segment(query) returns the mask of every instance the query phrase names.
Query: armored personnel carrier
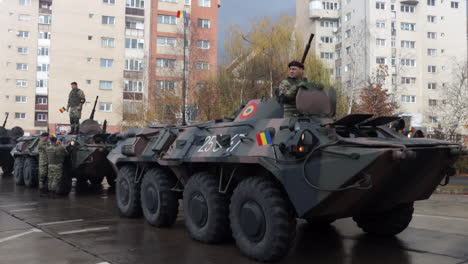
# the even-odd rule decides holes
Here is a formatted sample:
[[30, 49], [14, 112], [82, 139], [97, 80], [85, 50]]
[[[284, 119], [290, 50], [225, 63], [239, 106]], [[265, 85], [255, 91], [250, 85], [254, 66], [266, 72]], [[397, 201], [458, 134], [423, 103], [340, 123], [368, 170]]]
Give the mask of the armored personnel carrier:
[[3, 175], [11, 174], [14, 168], [14, 160], [10, 154], [10, 152], [16, 144], [16, 140], [20, 137], [23, 136], [24, 132], [22, 128], [18, 127], [14, 127], [10, 130], [6, 129], [6, 124], [8, 120], [9, 114], [7, 113], [3, 124], [0, 128], [0, 166], [3, 172]]
[[[116, 142], [113, 135], [106, 133], [106, 121], [102, 128], [98, 122], [93, 119], [98, 98], [96, 99], [90, 118], [81, 123], [78, 135], [57, 135], [58, 140], [67, 148], [67, 156], [65, 160], [63, 179], [60, 182], [58, 193], [66, 195], [70, 192], [72, 185], [72, 178], [76, 178], [79, 184], [89, 182], [95, 185], [100, 185], [105, 176], [109, 185], [113, 186], [115, 182], [115, 174], [106, 157]], [[39, 136], [33, 136], [20, 138], [18, 143], [12, 152], [15, 159], [15, 166], [18, 167], [18, 172], [15, 171], [16, 184], [20, 185], [24, 184], [29, 187], [35, 187], [38, 182], [38, 150]]]

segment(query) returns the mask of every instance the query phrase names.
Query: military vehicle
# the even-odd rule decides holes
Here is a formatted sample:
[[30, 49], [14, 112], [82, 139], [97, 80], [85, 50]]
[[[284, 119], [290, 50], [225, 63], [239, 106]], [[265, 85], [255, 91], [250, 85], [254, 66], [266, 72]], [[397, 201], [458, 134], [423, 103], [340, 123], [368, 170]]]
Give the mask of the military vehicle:
[[14, 168], [14, 159], [11, 157], [10, 152], [15, 145], [16, 141], [19, 137], [23, 136], [24, 132], [22, 128], [18, 127], [14, 127], [10, 130], [5, 128], [9, 117], [9, 113], [7, 113], [3, 124], [0, 128], [0, 166], [3, 172], [3, 175], [11, 174]]
[[182, 199], [185, 225], [194, 239], [206, 243], [218, 243], [232, 236], [240, 250], [246, 255], [258, 261], [277, 261], [287, 254], [294, 241], [297, 217], [304, 219], [314, 226], [326, 225], [340, 218], [352, 217], [362, 230], [375, 235], [392, 236], [402, 232], [409, 224], [412, 218], [414, 201], [428, 199], [441, 180], [454, 174], [453, 164], [459, 156], [468, 154], [459, 144], [435, 140], [407, 138], [386, 126], [400, 117], [374, 117], [370, 114], [352, 114], [337, 120], [333, 119], [336, 106], [336, 94], [332, 88], [327, 95], [319, 85], [310, 83], [299, 89], [296, 101], [297, 107], [304, 115], [284, 119], [282, 105], [275, 99], [251, 100], [234, 119], [221, 119], [206, 123], [181, 126], [151, 126], [122, 133], [116, 146], [108, 156], [118, 174], [116, 182], [116, 201], [121, 214], [128, 217], [142, 216], [155, 227], [169, 227], [176, 221], [179, 209], [179, 199]]
[[[66, 195], [70, 192], [72, 185], [72, 178], [76, 178], [79, 185], [89, 182], [95, 185], [100, 185], [105, 176], [109, 186], [114, 186], [115, 180], [115, 174], [106, 157], [116, 142], [113, 135], [106, 133], [106, 120], [102, 128], [97, 121], [94, 120], [94, 116], [98, 97], [97, 97], [89, 119], [83, 121], [80, 126], [78, 135], [57, 135], [57, 137], [67, 149], [67, 156], [65, 160], [63, 178], [59, 187], [58, 194]], [[16, 184], [20, 185], [24, 184], [29, 187], [35, 187], [38, 182], [38, 150], [39, 136], [21, 137], [12, 154], [15, 158], [15, 164], [18, 168], [18, 172], [15, 174]]]

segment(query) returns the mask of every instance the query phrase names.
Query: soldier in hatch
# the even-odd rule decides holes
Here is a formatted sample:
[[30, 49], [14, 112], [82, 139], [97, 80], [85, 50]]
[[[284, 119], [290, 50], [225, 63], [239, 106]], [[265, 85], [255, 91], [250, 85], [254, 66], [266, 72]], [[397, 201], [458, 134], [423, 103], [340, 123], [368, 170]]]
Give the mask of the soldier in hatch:
[[72, 89], [69, 94], [67, 109], [69, 112], [71, 128], [71, 134], [78, 134], [79, 130], [79, 124], [81, 116], [82, 107], [83, 105], [86, 101], [84, 92], [80, 89], [78, 87], [76, 82], [72, 82], [71, 85]]
[[283, 104], [284, 110], [284, 118], [297, 116], [299, 113], [296, 107], [296, 96], [300, 86], [305, 84], [309, 81], [303, 76], [304, 72], [304, 67], [303, 63], [297, 61], [293, 61], [288, 64], [289, 74], [288, 78], [282, 81], [279, 86], [279, 101]]

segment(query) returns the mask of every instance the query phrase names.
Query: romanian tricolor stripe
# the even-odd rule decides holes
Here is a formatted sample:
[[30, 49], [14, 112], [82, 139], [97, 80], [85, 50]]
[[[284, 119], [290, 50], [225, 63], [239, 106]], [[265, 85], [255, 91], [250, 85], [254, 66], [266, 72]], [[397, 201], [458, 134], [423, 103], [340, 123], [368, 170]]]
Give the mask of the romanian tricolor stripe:
[[185, 18], [186, 16], [186, 11], [182, 11], [180, 10], [178, 11], [177, 12], [177, 18]]
[[266, 132], [261, 132], [263, 133], [256, 134], [257, 142], [258, 146], [271, 145], [272, 143], [272, 139], [270, 134], [267, 130]]
[[67, 108], [63, 107], [59, 109], [60, 113], [62, 113], [66, 111], [66, 109]]

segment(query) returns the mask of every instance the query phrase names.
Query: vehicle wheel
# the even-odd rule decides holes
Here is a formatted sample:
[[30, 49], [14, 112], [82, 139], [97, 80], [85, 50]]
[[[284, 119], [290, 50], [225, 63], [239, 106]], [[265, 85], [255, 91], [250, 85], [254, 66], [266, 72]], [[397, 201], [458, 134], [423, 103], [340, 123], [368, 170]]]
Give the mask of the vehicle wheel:
[[36, 187], [38, 183], [38, 162], [35, 158], [31, 157], [27, 157], [24, 162], [23, 173], [24, 182], [26, 186], [31, 187]]
[[92, 185], [101, 185], [102, 182], [104, 178], [104, 175], [100, 174], [100, 175], [93, 177], [88, 177], [89, 180]]
[[15, 161], [13, 157], [9, 156], [8, 155], [7, 160], [2, 166], [3, 176], [11, 175], [12, 172], [14, 168], [14, 161]]
[[16, 185], [24, 185], [23, 169], [24, 167], [24, 157], [20, 156], [19, 156], [15, 158], [14, 167], [14, 171], [15, 181]]
[[114, 189], [115, 187], [116, 180], [116, 176], [114, 172], [113, 171], [109, 171], [106, 175], [106, 180], [108, 184], [110, 187], [110, 188]]
[[62, 196], [66, 196], [71, 192], [72, 186], [72, 175], [70, 169], [67, 168], [69, 167], [64, 167], [63, 171], [62, 176], [58, 184], [56, 192], [57, 194]]
[[229, 201], [227, 196], [219, 192], [219, 182], [215, 175], [205, 172], [201, 172], [190, 177], [184, 189], [183, 196], [183, 203], [185, 224], [194, 239], [206, 243], [218, 243], [228, 238], [230, 233], [228, 211]]
[[275, 183], [266, 178], [260, 177], [255, 177], [242, 180], [235, 189], [231, 198], [230, 211], [230, 219], [232, 232], [237, 245], [244, 254], [259, 261], [276, 261], [284, 257], [288, 252], [292, 245], [296, 231], [296, 220], [293, 208], [286, 196]]
[[412, 219], [412, 216], [414, 211], [413, 202], [401, 204], [389, 210], [384, 212], [380, 212], [373, 214], [369, 214], [354, 216], [353, 219], [362, 230], [368, 233], [376, 235], [387, 236], [392, 236], [397, 234], [401, 232], [407, 228]]
[[119, 208], [120, 212], [123, 216], [132, 217], [136, 217], [141, 216], [140, 186], [140, 183], [135, 183], [135, 176], [136, 171], [134, 167], [130, 166], [125, 166], [120, 169], [119, 174], [116, 181], [116, 194], [117, 204]]
[[171, 190], [176, 185], [176, 181], [174, 177], [163, 170], [158, 168], [153, 168], [146, 172], [142, 181], [141, 188], [141, 205], [145, 219], [152, 225], [159, 227], [168, 227], [173, 225], [177, 217], [179, 204], [178, 200], [177, 193]]

